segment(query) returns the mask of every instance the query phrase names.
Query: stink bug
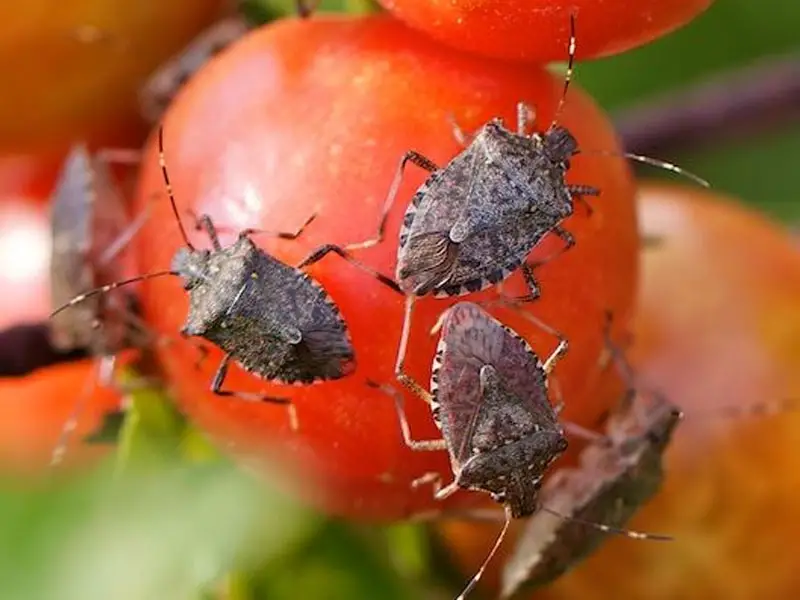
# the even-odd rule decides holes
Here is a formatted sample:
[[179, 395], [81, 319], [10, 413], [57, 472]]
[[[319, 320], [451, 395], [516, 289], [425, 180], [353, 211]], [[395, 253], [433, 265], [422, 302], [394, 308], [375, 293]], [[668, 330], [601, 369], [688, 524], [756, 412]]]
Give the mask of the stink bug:
[[[589, 445], [582, 451], [579, 468], [567, 468], [556, 471], [541, 488], [541, 502], [553, 511], [539, 511], [527, 523], [511, 557], [504, 567], [502, 579], [502, 598], [510, 598], [530, 588], [547, 584], [591, 554], [605, 539], [609, 531], [617, 532], [659, 490], [663, 478], [662, 455], [682, 415], [680, 410], [663, 398], [656, 396], [654, 402], [648, 403], [639, 397], [626, 403], [608, 418], [606, 441]], [[669, 539], [662, 536], [628, 531], [627, 536], [642, 539]]]
[[410, 377], [401, 373], [400, 379], [411, 390], [430, 405], [434, 420], [442, 433], [442, 439], [419, 441], [412, 438], [399, 392], [393, 388], [380, 386], [394, 397], [404, 440], [411, 449], [423, 451], [448, 450], [454, 481], [443, 487], [439, 473], [425, 474], [413, 484], [433, 483], [436, 499], [444, 499], [459, 489], [482, 490], [505, 507], [506, 520], [504, 528], [484, 564], [462, 593], [462, 597], [472, 589], [501, 542], [511, 519], [528, 516], [538, 508], [538, 494], [543, 474], [552, 462], [567, 449], [567, 440], [548, 397], [548, 375], [567, 350], [567, 341], [559, 336], [559, 345], [547, 359], [542, 363], [525, 340], [493, 318], [476, 304], [464, 302], [452, 306], [442, 317], [440, 338], [433, 364], [430, 393]]
[[[134, 282], [169, 275], [179, 277], [189, 295], [190, 308], [181, 333], [185, 337], [196, 336], [212, 342], [226, 353], [211, 383], [212, 393], [254, 401], [265, 401], [288, 405], [292, 428], [298, 427], [290, 399], [223, 389], [229, 363], [233, 360], [246, 370], [264, 379], [289, 384], [309, 384], [319, 381], [336, 380], [352, 373], [355, 367], [355, 357], [347, 326], [338, 308], [322, 287], [298, 268], [282, 263], [255, 245], [250, 236], [256, 234], [267, 234], [286, 239], [296, 239], [313, 219], [313, 214], [296, 232], [277, 232], [249, 229], [240, 232], [237, 240], [230, 246], [222, 247], [211, 219], [206, 214], [199, 218], [198, 226], [205, 230], [211, 240], [211, 249], [198, 249], [190, 241], [178, 213], [166, 166], [163, 143], [163, 128], [158, 128], [159, 160], [168, 197], [185, 245], [176, 251], [170, 269], [115, 282], [81, 294], [60, 307], [55, 313]], [[345, 257], [350, 262], [380, 279], [379, 275], [353, 259]], [[399, 292], [391, 280], [383, 278], [384, 282]], [[320, 258], [303, 261], [308, 265]]]
[[194, 39], [177, 55], [170, 59], [151, 75], [139, 93], [139, 102], [142, 116], [153, 124], [158, 121], [181, 87], [210, 59], [249, 31], [250, 27], [244, 18], [236, 16], [227, 18], [217, 22], [201, 33]]
[[[54, 310], [82, 291], [118, 279], [123, 275], [122, 251], [144, 222], [144, 217], [129, 225], [123, 198], [109, 169], [109, 162], [138, 163], [138, 154], [134, 151], [103, 151], [93, 156], [83, 143], [72, 147], [65, 162], [51, 198], [51, 216], [52, 246], [50, 272], [51, 280], [51, 300]], [[67, 314], [63, 314], [51, 320], [51, 335], [53, 347], [62, 350], [85, 348], [98, 357], [112, 355], [127, 345], [130, 325], [126, 318], [132, 311], [133, 298], [127, 294], [115, 292], [91, 300]]]

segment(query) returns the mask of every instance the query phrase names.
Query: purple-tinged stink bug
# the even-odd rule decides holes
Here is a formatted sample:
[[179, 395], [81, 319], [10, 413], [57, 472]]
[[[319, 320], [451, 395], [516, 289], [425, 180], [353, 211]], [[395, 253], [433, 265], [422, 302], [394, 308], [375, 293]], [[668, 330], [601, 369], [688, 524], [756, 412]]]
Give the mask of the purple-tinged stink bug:
[[412, 438], [399, 391], [392, 387], [376, 385], [394, 397], [404, 440], [411, 449], [423, 451], [447, 450], [455, 480], [442, 487], [440, 473], [425, 474], [413, 484], [433, 483], [436, 499], [444, 499], [459, 489], [484, 491], [505, 507], [506, 520], [502, 532], [482, 567], [461, 593], [462, 598], [474, 587], [504, 537], [511, 519], [528, 516], [538, 508], [538, 494], [543, 475], [551, 463], [567, 449], [567, 440], [548, 396], [548, 375], [567, 349], [567, 341], [561, 338], [554, 352], [542, 363], [525, 340], [497, 321], [476, 304], [461, 302], [448, 309], [441, 321], [441, 333], [432, 369], [430, 393], [410, 377], [401, 373], [400, 378], [404, 385], [429, 404], [435, 422], [442, 433], [442, 439], [419, 441]]

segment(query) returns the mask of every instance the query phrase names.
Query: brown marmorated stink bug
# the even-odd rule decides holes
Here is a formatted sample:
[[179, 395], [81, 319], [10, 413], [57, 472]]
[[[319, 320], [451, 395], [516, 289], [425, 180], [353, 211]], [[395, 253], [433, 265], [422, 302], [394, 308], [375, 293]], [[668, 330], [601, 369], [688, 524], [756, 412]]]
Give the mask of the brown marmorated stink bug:
[[460, 489], [485, 491], [505, 507], [506, 520], [502, 531], [484, 564], [459, 597], [464, 597], [475, 585], [504, 537], [511, 519], [529, 516], [538, 509], [538, 494], [543, 474], [552, 462], [567, 449], [567, 440], [548, 396], [548, 375], [567, 348], [567, 342], [559, 336], [559, 345], [543, 364], [524, 339], [497, 321], [476, 304], [461, 302], [447, 310], [440, 321], [441, 334], [432, 369], [430, 393], [410, 377], [401, 373], [400, 380], [430, 406], [434, 420], [442, 433], [442, 439], [419, 441], [412, 438], [399, 391], [392, 387], [376, 385], [394, 397], [404, 440], [411, 449], [423, 451], [447, 450], [455, 480], [442, 488], [440, 473], [423, 474], [414, 484], [433, 483], [436, 499], [443, 499]]
[[157, 123], [179, 90], [205, 63], [232, 43], [246, 34], [251, 29], [248, 23], [242, 16], [234, 16], [220, 20], [202, 32], [194, 39], [178, 54], [159, 67], [149, 78], [139, 92], [139, 103], [142, 116], [152, 123]]
[[[554, 512], [540, 511], [529, 520], [504, 568], [502, 576], [502, 599], [523, 596], [530, 588], [546, 585], [590, 555], [606, 538], [609, 532], [616, 533], [659, 490], [663, 477], [662, 456], [673, 432], [682, 417], [681, 411], [657, 394], [650, 403], [641, 397], [631, 398], [608, 417], [606, 442], [592, 443], [581, 452], [579, 468], [564, 468], [553, 473], [541, 489], [541, 502]], [[670, 539], [663, 536], [627, 531], [627, 536], [639, 539]]]
[[[235, 361], [248, 372], [270, 381], [300, 385], [343, 378], [355, 369], [355, 357], [347, 326], [337, 306], [322, 287], [299, 268], [282, 263], [255, 245], [250, 236], [264, 234], [287, 239], [296, 239], [313, 219], [313, 214], [296, 232], [278, 232], [250, 229], [242, 230], [233, 244], [222, 248], [210, 216], [202, 215], [197, 225], [206, 230], [211, 242], [212, 249], [198, 249], [190, 241], [178, 213], [166, 166], [163, 144], [163, 128], [158, 129], [159, 158], [167, 194], [185, 245], [175, 252], [170, 270], [154, 272], [108, 284], [78, 295], [56, 310], [54, 314], [130, 283], [168, 275], [180, 277], [189, 296], [189, 311], [181, 331], [181, 336], [205, 338], [226, 352], [210, 386], [216, 395], [288, 405], [291, 428], [297, 429], [296, 417], [291, 399], [223, 389], [224, 381], [231, 361]], [[346, 260], [366, 271], [399, 293], [396, 284], [346, 255]], [[308, 264], [318, 261], [322, 256], [302, 262]]]
[[[123, 197], [110, 170], [110, 163], [133, 165], [139, 163], [139, 153], [134, 150], [105, 149], [92, 154], [84, 144], [76, 144], [71, 149], [63, 166], [51, 198], [51, 219], [52, 241], [50, 273], [52, 306], [55, 310], [83, 290], [105, 284], [120, 278], [126, 266], [124, 250], [149, 216], [146, 210], [129, 224]], [[135, 301], [133, 296], [118, 290], [106, 295], [94, 297], [74, 310], [57, 316], [50, 321], [50, 344], [56, 351], [67, 352], [83, 349], [97, 359], [97, 376], [90, 384], [112, 385], [116, 354], [127, 347], [144, 345], [148, 335], [135, 315]], [[53, 465], [62, 460], [70, 433], [75, 429], [86, 396], [91, 391], [88, 387], [77, 399], [53, 453]]]

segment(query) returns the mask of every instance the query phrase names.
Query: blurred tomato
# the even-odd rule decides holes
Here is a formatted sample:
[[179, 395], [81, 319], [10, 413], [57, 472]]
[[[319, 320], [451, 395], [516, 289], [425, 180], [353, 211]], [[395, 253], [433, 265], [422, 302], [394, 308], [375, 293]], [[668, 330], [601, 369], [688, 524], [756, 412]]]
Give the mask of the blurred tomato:
[[119, 408], [120, 398], [115, 390], [98, 386], [96, 382], [96, 368], [91, 360], [83, 360], [42, 369], [24, 377], [14, 378], [0, 378], [0, 471], [21, 475], [33, 475], [49, 466], [53, 450], [57, 444], [65, 423], [83, 393], [83, 407], [76, 429], [71, 436], [65, 457], [65, 463], [80, 463], [104, 452], [101, 447], [82, 444], [81, 438], [97, 429], [101, 423], [104, 413]]
[[[351, 243], [371, 236], [400, 157], [413, 148], [442, 165], [460, 150], [447, 117], [451, 114], [468, 133], [498, 114], [513, 123], [516, 102], [524, 100], [536, 107], [539, 128], [546, 128], [561, 95], [562, 81], [539, 67], [513, 65], [466, 55], [438, 46], [387, 17], [339, 18], [282, 21], [251, 33], [196, 76], [168, 112], [164, 123], [165, 157], [181, 215], [188, 221], [187, 209], [208, 214], [230, 234], [245, 226], [294, 231], [313, 211], [320, 215], [297, 242], [256, 237], [258, 243], [292, 265], [321, 243]], [[180, 341], [164, 347], [163, 357], [183, 407], [202, 426], [247, 459], [263, 459], [278, 445], [280, 461], [298, 460], [327, 493], [311, 500], [332, 512], [366, 518], [395, 518], [440, 507], [427, 488], [411, 491], [408, 483], [429, 470], [449, 471], [445, 453], [413, 453], [403, 445], [392, 401], [380, 392], [365, 388], [365, 378], [390, 382], [402, 320], [402, 299], [362, 272], [332, 255], [310, 269], [339, 305], [352, 331], [359, 367], [354, 376], [305, 388], [268, 385], [233, 367], [225, 387], [292, 397], [299, 411], [300, 432], [290, 433], [284, 408], [216, 397], [208, 389], [221, 355], [215, 348], [198, 372], [196, 347]], [[595, 366], [602, 347], [602, 313], [614, 309], [624, 326], [633, 300], [638, 257], [632, 182], [625, 162], [619, 159], [578, 156], [568, 181], [598, 186], [602, 191], [591, 217], [580, 203], [567, 225], [578, 246], [537, 271], [544, 296], [531, 307], [537, 316], [570, 337], [570, 351], [557, 370], [567, 402], [566, 416], [587, 424], [607, 407], [590, 392], [597, 381]], [[138, 197], [140, 208], [156, 193], [163, 196], [140, 239], [140, 265], [153, 270], [165, 268], [182, 241], [166, 198], [154, 146], [151, 142], [143, 168]], [[571, 90], [563, 119], [585, 149], [619, 151], [608, 118], [577, 88]], [[187, 313], [186, 295], [177, 280], [159, 279], [144, 285], [142, 303], [147, 320], [157, 331], [175, 337]], [[407, 364], [410, 374], [427, 385], [436, 340], [428, 332], [442, 310], [453, 302], [428, 298], [417, 304]], [[383, 273], [394, 275], [398, 230], [406, 205], [425, 174], [410, 166], [388, 222], [386, 242], [358, 256]], [[542, 356], [552, 351], [557, 343], [519, 315], [502, 311], [501, 318], [528, 337]], [[409, 398], [407, 405], [414, 435], [422, 440], [438, 435], [427, 407], [419, 399]], [[551, 254], [561, 243], [549, 238], [536, 252], [537, 258]], [[521, 275], [515, 274], [506, 292], [516, 295], [524, 293]], [[457, 494], [452, 501], [461, 503], [477, 494]], [[191, 235], [200, 247], [209, 244], [202, 234]]]
[[[642, 187], [640, 209], [643, 232], [662, 241], [644, 253], [643, 278], [631, 357], [644, 381], [660, 389], [685, 410], [686, 417], [667, 452], [664, 490], [630, 522], [631, 529], [670, 533], [676, 540], [659, 544], [612, 538], [596, 555], [551, 586], [534, 594], [533, 598], [629, 599], [790, 598], [799, 590], [795, 556], [788, 551], [800, 534], [800, 506], [796, 498], [800, 481], [793, 454], [800, 438], [800, 415], [793, 411], [770, 417], [746, 419], [726, 418], [724, 407], [750, 407], [800, 398], [800, 256], [787, 232], [719, 194], [684, 187], [650, 184]], [[480, 563], [495, 533], [461, 524], [444, 526], [449, 545], [469, 574]]]
[[539, 62], [566, 60], [569, 37], [569, 21], [571, 13], [577, 18], [577, 53], [580, 58], [591, 58], [619, 53], [651, 41], [681, 26], [706, 9], [713, 0], [638, 0], [634, 2], [618, 0], [380, 0], [381, 4], [401, 20], [440, 41], [460, 49], [498, 58], [521, 59]]
[[220, 15], [228, 0], [157, 1], [77, 0], [55, 3], [44, 0], [31, 0], [26, 2], [5, 2], [0, 9], [0, 70], [4, 75], [4, 91], [0, 99], [0, 150], [63, 150], [76, 139], [86, 139], [95, 145], [132, 143], [143, 130], [136, 116], [138, 110], [136, 92], [147, 76], [162, 62], [178, 51], [196, 34]]

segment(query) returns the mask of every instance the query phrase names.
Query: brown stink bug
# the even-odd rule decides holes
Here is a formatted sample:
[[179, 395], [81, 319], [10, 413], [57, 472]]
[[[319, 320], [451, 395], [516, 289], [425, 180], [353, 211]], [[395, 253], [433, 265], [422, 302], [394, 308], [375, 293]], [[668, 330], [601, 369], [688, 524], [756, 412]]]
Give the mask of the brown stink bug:
[[234, 16], [220, 20], [202, 32], [194, 39], [177, 55], [171, 58], [153, 73], [139, 92], [139, 102], [142, 116], [152, 123], [157, 123], [179, 90], [205, 63], [232, 43], [246, 34], [251, 29], [248, 23], [242, 16]]
[[[226, 352], [211, 383], [212, 392], [219, 395], [288, 405], [292, 428], [298, 427], [290, 399], [223, 389], [230, 361], [235, 361], [245, 370], [266, 380], [299, 385], [339, 379], [352, 373], [355, 367], [355, 357], [347, 326], [338, 308], [323, 288], [299, 268], [282, 263], [255, 245], [250, 236], [264, 233], [286, 239], [296, 239], [313, 219], [313, 214], [296, 232], [277, 232], [249, 229], [240, 232], [236, 241], [226, 248], [221, 245], [214, 225], [207, 215], [200, 216], [198, 225], [206, 231], [211, 241], [211, 249], [199, 249], [190, 242], [178, 213], [164, 158], [163, 129], [158, 129], [159, 157], [166, 190], [185, 245], [176, 251], [170, 269], [115, 282], [81, 294], [59, 308], [56, 313], [136, 281], [169, 275], [179, 277], [188, 293], [190, 307], [181, 335], [205, 338]], [[380, 279], [380, 275], [350, 258], [344, 258]], [[391, 280], [383, 278], [385, 284], [400, 292]]]
[[[51, 282], [51, 300], [54, 310], [82, 291], [119, 279], [123, 274], [122, 251], [144, 222], [142, 217], [129, 224], [122, 195], [114, 180], [109, 167], [110, 162], [138, 163], [138, 153], [134, 151], [102, 151], [93, 155], [84, 144], [76, 144], [69, 152], [51, 198], [51, 217], [52, 245], [50, 270]], [[133, 298], [121, 290], [89, 300], [69, 313], [59, 315], [51, 320], [51, 335], [53, 347], [62, 350], [85, 348], [98, 356], [112, 355], [126, 345], [130, 324], [125, 318], [132, 312]]]
[[441, 333], [432, 369], [430, 393], [406, 374], [400, 374], [401, 382], [430, 405], [434, 421], [443, 434], [441, 439], [419, 441], [412, 438], [399, 391], [393, 388], [380, 386], [394, 397], [404, 440], [411, 449], [423, 451], [447, 450], [455, 480], [443, 487], [438, 472], [424, 475], [413, 484], [433, 483], [436, 499], [444, 499], [459, 489], [484, 491], [505, 507], [506, 520], [503, 530], [484, 564], [462, 593], [461, 598], [474, 587], [503, 538], [511, 519], [529, 516], [538, 508], [538, 495], [543, 475], [551, 463], [567, 449], [567, 440], [548, 396], [548, 375], [567, 349], [567, 341], [559, 336], [559, 344], [551, 355], [542, 363], [525, 340], [493, 318], [475, 303], [461, 302], [448, 309], [441, 320]]
[[[551, 510], [538, 512], [526, 524], [510, 558], [504, 567], [502, 579], [502, 598], [510, 598], [531, 588], [547, 584], [591, 554], [611, 532], [616, 533], [660, 488], [663, 477], [662, 456], [683, 413], [659, 395], [651, 403], [638, 396], [623, 405], [608, 418], [606, 442], [589, 444], [581, 453], [579, 467], [558, 469], [541, 488], [541, 502]], [[665, 536], [634, 532], [625, 532], [630, 538], [668, 540]]]
[[[100, 286], [118, 279], [123, 275], [127, 266], [125, 249], [144, 223], [149, 214], [146, 210], [129, 224], [123, 198], [110, 169], [111, 162], [132, 165], [139, 163], [139, 153], [134, 150], [105, 149], [92, 154], [84, 144], [75, 144], [66, 159], [51, 198], [51, 219], [52, 241], [50, 273], [52, 307], [56, 309], [85, 289]], [[50, 344], [58, 352], [82, 350], [97, 358], [97, 378], [91, 384], [112, 385], [116, 354], [124, 348], [146, 344], [147, 334], [136, 316], [134, 297], [123, 290], [116, 290], [108, 294], [94, 297], [67, 313], [60, 314], [50, 321]], [[69, 437], [79, 418], [86, 392], [76, 400], [73, 411], [65, 423], [58, 443], [53, 454], [53, 465], [61, 461]]]

